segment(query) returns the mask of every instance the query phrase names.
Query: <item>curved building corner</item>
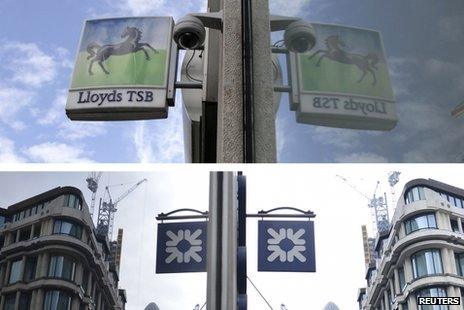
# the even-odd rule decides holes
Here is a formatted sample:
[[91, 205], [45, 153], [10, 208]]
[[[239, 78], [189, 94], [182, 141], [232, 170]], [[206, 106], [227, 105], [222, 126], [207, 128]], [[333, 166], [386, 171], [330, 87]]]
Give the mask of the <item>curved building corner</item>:
[[82, 193], [79, 189], [72, 187], [59, 187], [4, 208], [0, 208], [0, 310], [26, 310], [33, 309], [56, 310], [124, 310], [126, 301], [126, 292], [118, 288], [118, 266], [113, 262], [108, 238], [97, 234]]
[[461, 297], [462, 303], [464, 294], [464, 190], [434, 180], [418, 179], [406, 184], [395, 210], [389, 232], [377, 237], [373, 249], [373, 259], [366, 264], [366, 287], [359, 290], [358, 295], [359, 310], [461, 310], [463, 305], [434, 305], [422, 306], [417, 304], [417, 297]]

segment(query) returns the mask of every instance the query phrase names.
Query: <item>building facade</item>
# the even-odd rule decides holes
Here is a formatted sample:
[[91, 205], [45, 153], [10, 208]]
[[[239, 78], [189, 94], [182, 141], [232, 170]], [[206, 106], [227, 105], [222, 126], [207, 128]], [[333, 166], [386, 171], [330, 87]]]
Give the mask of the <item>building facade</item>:
[[375, 247], [377, 258], [367, 266], [366, 277], [367, 286], [359, 290], [358, 297], [359, 309], [368, 310], [446, 310], [454, 310], [463, 309], [461, 305], [457, 306], [449, 305], [417, 306], [417, 297], [459, 297], [463, 298], [464, 290], [464, 190], [433, 180], [417, 179], [407, 183], [404, 189], [396, 207], [389, 232], [377, 237]]
[[118, 268], [110, 259], [110, 248], [108, 238], [97, 234], [81, 191], [73, 187], [59, 187], [5, 208], [0, 208], [0, 310], [27, 310], [31, 309], [58, 310], [123, 310], [126, 300], [125, 291], [118, 289]]

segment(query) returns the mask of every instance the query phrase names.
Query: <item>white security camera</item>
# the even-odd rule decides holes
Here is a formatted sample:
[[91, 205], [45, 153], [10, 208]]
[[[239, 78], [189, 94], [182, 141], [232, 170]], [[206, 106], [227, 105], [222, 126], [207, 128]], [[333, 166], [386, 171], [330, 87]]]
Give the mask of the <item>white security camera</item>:
[[178, 21], [174, 27], [173, 38], [178, 45], [182, 48], [186, 49], [191, 50], [199, 49], [203, 44], [205, 40], [206, 34], [205, 27], [203, 23], [200, 19], [192, 15], [188, 15]]
[[316, 38], [314, 28], [309, 23], [302, 20], [298, 20], [291, 23], [286, 29], [284, 35], [284, 41], [286, 46], [289, 51], [298, 53], [302, 53], [306, 52], [310, 50], [315, 46], [316, 42]]

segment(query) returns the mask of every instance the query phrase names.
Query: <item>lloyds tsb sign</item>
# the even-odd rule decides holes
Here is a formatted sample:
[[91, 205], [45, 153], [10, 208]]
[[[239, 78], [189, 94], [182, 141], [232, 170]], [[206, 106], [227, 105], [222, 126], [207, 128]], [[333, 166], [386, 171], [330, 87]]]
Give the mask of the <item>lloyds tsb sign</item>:
[[317, 45], [311, 51], [297, 55], [296, 59], [298, 75], [299, 101], [291, 107], [296, 113], [296, 122], [325, 126], [358, 129], [383, 130], [392, 130], [397, 124], [396, 106], [381, 38], [379, 33], [371, 30], [333, 25], [313, 23], [317, 39]]
[[129, 120], [166, 118], [168, 114], [167, 94], [171, 57], [178, 57], [172, 53], [172, 31], [174, 23], [171, 17], [138, 17], [136, 18], [116, 18], [93, 20], [86, 21], [80, 42], [66, 107], [66, 112], [69, 118], [75, 120]]

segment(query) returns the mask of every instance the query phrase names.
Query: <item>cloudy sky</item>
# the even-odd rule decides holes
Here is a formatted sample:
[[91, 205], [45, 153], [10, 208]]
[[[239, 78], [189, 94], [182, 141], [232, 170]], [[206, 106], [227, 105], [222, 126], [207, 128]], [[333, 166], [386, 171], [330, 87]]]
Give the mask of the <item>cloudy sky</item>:
[[[335, 176], [343, 176], [361, 191], [369, 196], [373, 193], [377, 180], [382, 182], [377, 194], [386, 192], [390, 203], [390, 215], [394, 209], [394, 203], [406, 182], [415, 178], [433, 178], [464, 189], [463, 177], [464, 168], [459, 166], [427, 165], [318, 165], [314, 166], [245, 167], [248, 183], [248, 213], [283, 206], [289, 206], [313, 210], [317, 215], [315, 222], [317, 272], [310, 274], [279, 273], [257, 272], [257, 219], [249, 219], [247, 240], [248, 254], [248, 275], [275, 310], [279, 310], [280, 303], [286, 304], [289, 310], [320, 309], [329, 301], [333, 301], [342, 309], [355, 309], [357, 288], [365, 285], [363, 253], [361, 235], [361, 224], [371, 225], [371, 219], [367, 204], [367, 200]], [[155, 170], [144, 167], [145, 171], [133, 172], [103, 173], [101, 187], [110, 184], [131, 183], [146, 177], [148, 181], [120, 203], [115, 219], [115, 229], [124, 228], [120, 286], [128, 290], [128, 310], [140, 310], [150, 302], [156, 302], [162, 310], [190, 310], [198, 303], [204, 303], [206, 296], [206, 274], [155, 275], [156, 217], [159, 213], [187, 207], [202, 210], [208, 210], [208, 195], [209, 173], [206, 169], [195, 167], [159, 168]], [[89, 203], [90, 193], [86, 188], [85, 179], [88, 173], [78, 172], [1, 172], [0, 177], [0, 206], [4, 207], [57, 186], [72, 185], [82, 189]], [[253, 288], [248, 284], [249, 309], [264, 310], [269, 309]], [[387, 180], [388, 172], [396, 170], [403, 172], [392, 199]], [[126, 189], [128, 185], [113, 188], [112, 194], [115, 198]]]
[[[80, 123], [68, 121], [64, 113], [65, 99], [83, 20], [97, 17], [120, 16], [167, 15], [177, 19], [187, 13], [205, 10], [206, 0], [78, 0], [1, 0], [0, 8], [0, 162], [180, 162], [184, 161], [181, 108], [180, 104], [170, 111], [169, 120], [114, 123]], [[464, 120], [450, 117], [450, 112], [464, 96], [464, 59], [464, 2], [460, 0], [394, 0], [386, 2], [379, 0], [270, 0], [272, 13], [300, 16], [311, 21], [343, 24], [380, 30], [383, 36], [397, 101], [400, 120], [396, 129], [386, 133], [338, 129], [296, 124], [294, 113], [290, 112], [286, 95], [282, 100], [277, 117], [279, 160], [285, 162], [356, 162], [360, 161], [387, 162], [454, 162], [464, 160]]]

